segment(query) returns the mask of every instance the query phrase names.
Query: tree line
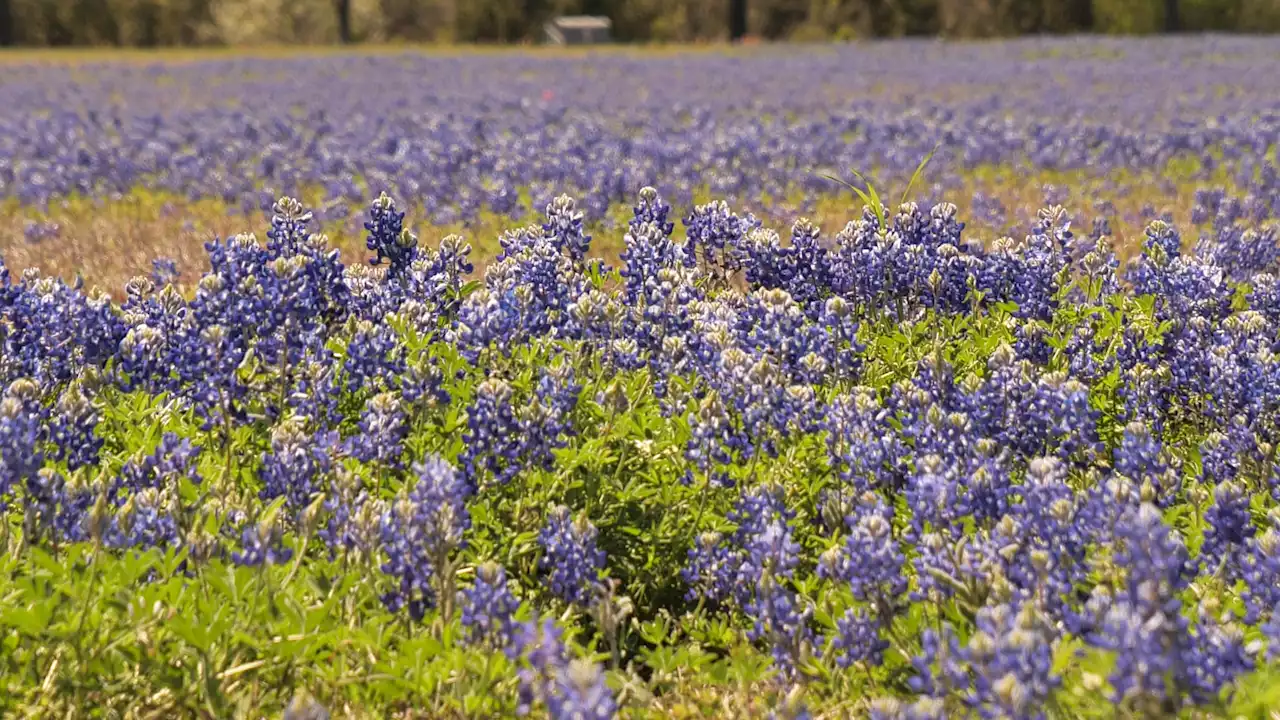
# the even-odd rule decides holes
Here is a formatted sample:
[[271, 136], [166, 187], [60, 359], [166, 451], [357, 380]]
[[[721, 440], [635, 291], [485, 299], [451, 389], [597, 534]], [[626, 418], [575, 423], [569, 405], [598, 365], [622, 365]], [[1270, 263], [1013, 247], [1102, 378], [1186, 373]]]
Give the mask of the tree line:
[[564, 14], [604, 15], [612, 19], [615, 39], [627, 42], [681, 42], [716, 41], [743, 34], [770, 40], [814, 40], [931, 35], [960, 38], [1086, 32], [1139, 34], [1178, 31], [1280, 32], [1280, 0], [0, 0], [0, 45], [39, 46], [162, 46], [392, 42], [536, 42], [547, 19]]

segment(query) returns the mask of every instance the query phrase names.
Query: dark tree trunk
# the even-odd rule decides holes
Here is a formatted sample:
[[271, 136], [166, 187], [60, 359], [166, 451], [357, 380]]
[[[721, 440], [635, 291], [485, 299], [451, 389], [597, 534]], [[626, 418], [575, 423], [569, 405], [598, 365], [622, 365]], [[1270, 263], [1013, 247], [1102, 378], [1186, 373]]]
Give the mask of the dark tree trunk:
[[339, 37], [342, 44], [350, 44], [352, 41], [351, 24], [351, 0], [336, 0], [336, 5]]
[[747, 30], [747, 0], [730, 0], [729, 5], [729, 23], [730, 39], [735, 42], [742, 40], [746, 34]]
[[1180, 32], [1180, 25], [1178, 0], [1165, 0], [1164, 4], [1165, 14], [1165, 32]]
[[0, 0], [0, 47], [7, 47], [13, 45], [15, 40], [15, 29], [13, 25], [13, 17], [10, 0]]

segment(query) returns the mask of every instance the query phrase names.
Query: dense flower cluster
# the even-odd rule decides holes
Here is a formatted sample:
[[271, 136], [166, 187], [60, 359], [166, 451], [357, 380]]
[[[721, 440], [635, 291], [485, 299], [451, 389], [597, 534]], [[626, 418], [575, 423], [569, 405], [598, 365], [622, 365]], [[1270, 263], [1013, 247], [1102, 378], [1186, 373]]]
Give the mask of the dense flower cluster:
[[[1022, 241], [972, 242], [951, 203], [870, 208], [833, 238], [799, 220], [786, 240], [722, 200], [692, 208], [680, 226], [659, 191], [640, 191], [618, 268], [593, 258], [583, 209], [563, 195], [547, 204], [544, 221], [504, 234], [500, 254], [473, 283], [466, 243], [453, 236], [434, 249], [420, 244], [386, 194], [369, 208], [368, 264], [343, 265], [298, 200], [275, 201], [266, 242], [247, 235], [209, 244], [210, 267], [185, 295], [165, 269], [130, 282], [120, 302], [30, 272], [0, 288], [3, 393], [0, 397], [0, 502], [16, 554], [90, 544], [96, 557], [137, 558], [148, 552], [175, 559], [167, 575], [195, 582], [212, 568], [317, 589], [326, 612], [382, 613], [407, 627], [405, 643], [435, 642], [439, 653], [500, 653], [513, 678], [509, 710], [569, 718], [612, 717], [639, 682], [638, 662], [659, 688], [698, 663], [823, 692], [860, 685], [871, 717], [1045, 718], [1053, 705], [1090, 693], [1135, 715], [1170, 715], [1228, 699], [1251, 673], [1272, 671], [1280, 642], [1280, 323], [1274, 298], [1280, 251], [1243, 250], [1229, 232], [1189, 250], [1171, 223], [1151, 221], [1140, 253], [1121, 269], [1099, 224], [1092, 235], [1074, 232], [1066, 209], [1047, 207]], [[722, 649], [724, 658], [673, 652], [673, 632]], [[1201, 203], [1234, 222], [1244, 217], [1208, 195]], [[370, 590], [364, 603], [342, 595], [358, 584]], [[775, 710], [801, 715], [794, 697]], [[609, 659], [606, 671], [582, 647]]]
[[[0, 84], [0, 197], [49, 208], [70, 195], [108, 197], [140, 186], [186, 198], [214, 198], [236, 211], [268, 210], [278, 194], [318, 187], [324, 199], [316, 217], [360, 230], [365, 186], [423, 208], [441, 225], [476, 219], [486, 208], [502, 216], [545, 209], [562, 191], [575, 195], [576, 203], [558, 205], [542, 224], [571, 257], [581, 257], [589, 242], [580, 218], [600, 218], [610, 206], [653, 181], [686, 212], [702, 186], [720, 198], [786, 207], [799, 189], [805, 202], [834, 186], [813, 169], [872, 168], [903, 179], [941, 141], [933, 197], [960, 192], [963, 168], [1001, 164], [1117, 176], [1133, 170], [1163, 171], [1171, 159], [1193, 158], [1206, 175], [1223, 170], [1262, 192], [1228, 193], [1208, 187], [1196, 195], [1193, 220], [1218, 248], [1214, 257], [1250, 271], [1275, 258], [1244, 226], [1276, 215], [1277, 161], [1262, 158], [1280, 126], [1272, 99], [1280, 93], [1272, 74], [1251, 72], [1274, 59], [1273, 38], [1182, 38], [1121, 44], [1105, 41], [1034, 39], [984, 46], [912, 42], [799, 49], [726, 57], [713, 53], [679, 54], [676, 74], [669, 58], [629, 54], [582, 58], [461, 54], [209, 60], [156, 68], [117, 63], [87, 66], [29, 65]], [[411, 275], [416, 253], [401, 210], [385, 205], [367, 222], [370, 248], [392, 276]], [[779, 282], [802, 302], [820, 271], [794, 272], [815, 253], [802, 231], [793, 235], [795, 249], [749, 268], [767, 285]], [[691, 213], [698, 258], [739, 263], [723, 250], [727, 235], [747, 228], [715, 202]], [[1118, 221], [1114, 207], [1090, 207], [1065, 184], [1044, 186], [1043, 203], [1081, 206], [1077, 234], [1085, 235], [1096, 215]], [[53, 245], [68, 231], [52, 219], [23, 222], [15, 241]], [[973, 219], [1002, 227], [1019, 220], [998, 197], [975, 196]], [[1029, 300], [1045, 288], [1028, 276], [1022, 284]], [[656, 205], [650, 221], [662, 226], [665, 216]]]

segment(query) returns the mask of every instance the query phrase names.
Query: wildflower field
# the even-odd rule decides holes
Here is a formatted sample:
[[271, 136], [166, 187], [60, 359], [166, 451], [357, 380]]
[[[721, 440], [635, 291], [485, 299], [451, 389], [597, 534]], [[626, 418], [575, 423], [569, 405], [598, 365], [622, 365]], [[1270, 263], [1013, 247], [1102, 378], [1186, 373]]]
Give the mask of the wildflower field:
[[72, 718], [878, 718], [1267, 718], [1280, 709], [1280, 66], [1280, 39], [1193, 37], [1169, 40], [1085, 39], [579, 53], [393, 51], [253, 57], [0, 55], [0, 510], [0, 716]]

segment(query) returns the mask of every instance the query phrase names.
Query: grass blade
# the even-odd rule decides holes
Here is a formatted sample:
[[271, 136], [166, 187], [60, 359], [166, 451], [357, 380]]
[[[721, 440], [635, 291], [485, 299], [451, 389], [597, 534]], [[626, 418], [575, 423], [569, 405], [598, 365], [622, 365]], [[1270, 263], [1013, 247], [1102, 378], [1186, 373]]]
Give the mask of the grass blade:
[[918, 165], [905, 188], [900, 199], [899, 205], [904, 204], [907, 200], [913, 187], [920, 177], [923, 171], [937, 152], [941, 145], [940, 141], [921, 161]]

